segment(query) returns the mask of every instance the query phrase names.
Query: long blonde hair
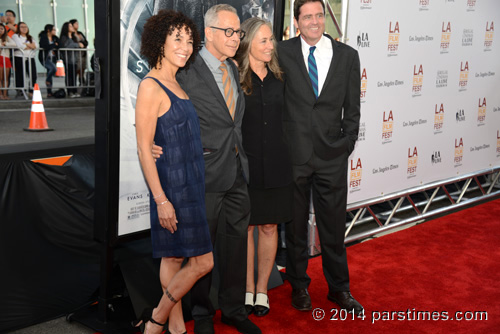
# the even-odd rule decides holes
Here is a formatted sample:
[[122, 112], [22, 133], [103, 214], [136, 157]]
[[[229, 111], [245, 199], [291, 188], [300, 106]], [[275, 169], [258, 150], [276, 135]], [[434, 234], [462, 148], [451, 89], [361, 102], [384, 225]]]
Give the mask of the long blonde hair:
[[[268, 26], [272, 32], [272, 27], [269, 22], [257, 17], [253, 17], [244, 21], [240, 28], [246, 32], [245, 38], [240, 43], [240, 45], [235, 57], [239, 67], [240, 79], [240, 83], [243, 90], [246, 95], [252, 95], [252, 81], [251, 77], [252, 71], [250, 67], [249, 55], [252, 41], [260, 27], [264, 25]], [[283, 73], [279, 66], [277, 50], [277, 44], [275, 39], [273, 39], [274, 48], [272, 52], [271, 60], [268, 64], [269, 69], [278, 80], [283, 80]]]

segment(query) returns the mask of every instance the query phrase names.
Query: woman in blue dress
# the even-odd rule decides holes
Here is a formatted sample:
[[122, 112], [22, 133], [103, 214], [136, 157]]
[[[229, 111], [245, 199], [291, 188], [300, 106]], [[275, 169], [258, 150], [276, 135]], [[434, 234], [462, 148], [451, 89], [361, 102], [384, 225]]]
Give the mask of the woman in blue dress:
[[[179, 300], [191, 289], [195, 282], [209, 272], [213, 267], [212, 246], [205, 211], [204, 163], [198, 118], [191, 102], [176, 80], [175, 76], [177, 71], [191, 62], [199, 48], [200, 40], [195, 24], [181, 12], [163, 10], [146, 21], [141, 42], [141, 52], [152, 68], [139, 86], [136, 105], [136, 124], [138, 155], [144, 175], [150, 190], [151, 237], [154, 257], [161, 258], [160, 279], [164, 292], [160, 301], [155, 309], [144, 312], [136, 325], [144, 325], [144, 333], [162, 333], [165, 322], [169, 319], [169, 333], [186, 332]], [[155, 162], [151, 154], [153, 142], [162, 147], [165, 153]], [[180, 268], [184, 258], [189, 258], [186, 265]]]

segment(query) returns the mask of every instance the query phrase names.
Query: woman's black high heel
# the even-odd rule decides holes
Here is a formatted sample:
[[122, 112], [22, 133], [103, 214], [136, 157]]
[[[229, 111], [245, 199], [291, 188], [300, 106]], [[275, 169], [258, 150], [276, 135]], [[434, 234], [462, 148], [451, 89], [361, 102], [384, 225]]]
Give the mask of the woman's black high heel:
[[146, 322], [150, 322], [163, 328], [165, 325], [154, 320], [152, 316], [153, 310], [152, 308], [148, 308], [143, 311], [141, 316], [140, 317], [140, 318], [133, 322], [132, 321], [132, 326], [135, 327], [140, 327], [141, 332], [144, 333], [145, 329]]

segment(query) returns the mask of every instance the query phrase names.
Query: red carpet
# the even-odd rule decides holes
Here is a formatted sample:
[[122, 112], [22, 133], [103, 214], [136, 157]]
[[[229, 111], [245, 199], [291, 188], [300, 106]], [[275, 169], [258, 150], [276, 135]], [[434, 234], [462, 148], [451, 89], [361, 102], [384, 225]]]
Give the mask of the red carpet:
[[[352, 319], [352, 315], [333, 311], [334, 304], [326, 300], [327, 286], [322, 271], [320, 257], [310, 260], [308, 273], [313, 280], [309, 290], [314, 308], [322, 308], [325, 313], [324, 320], [315, 321], [311, 312], [301, 312], [291, 308], [291, 286], [287, 283], [268, 292], [272, 307], [268, 316], [258, 318], [251, 314], [250, 318], [261, 328], [263, 333], [285, 333], [289, 334], [318, 333], [447, 333], [500, 333], [500, 327], [500, 246], [500, 200], [496, 200], [389, 235], [349, 247], [348, 252], [352, 293], [365, 307], [365, 319]], [[215, 333], [238, 333], [234, 329], [221, 323], [219, 311], [215, 319]], [[194, 322], [187, 322], [188, 333], [193, 333]], [[458, 316], [468, 320], [457, 321], [456, 312], [463, 312]], [[470, 320], [474, 316], [484, 320]], [[337, 320], [329, 320], [332, 316]]]

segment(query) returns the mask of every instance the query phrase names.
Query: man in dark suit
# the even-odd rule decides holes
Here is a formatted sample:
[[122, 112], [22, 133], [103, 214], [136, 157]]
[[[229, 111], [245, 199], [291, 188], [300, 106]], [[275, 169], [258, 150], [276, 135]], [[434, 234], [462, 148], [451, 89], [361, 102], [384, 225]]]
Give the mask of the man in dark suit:
[[[248, 319], [244, 304], [246, 281], [247, 233], [250, 211], [250, 204], [247, 187], [248, 169], [248, 161], [242, 146], [241, 124], [245, 107], [243, 92], [239, 84], [239, 75], [236, 66], [229, 58], [234, 56], [244, 33], [240, 29], [240, 23], [235, 9], [228, 5], [217, 5], [210, 8], [205, 15], [205, 45], [189, 69], [179, 72], [177, 79], [193, 103], [199, 118], [205, 161], [205, 193], [207, 217], [213, 244], [218, 236], [217, 243], [223, 246], [218, 249], [216, 262], [218, 267], [220, 282], [218, 299], [222, 314], [222, 322], [234, 326], [241, 333], [261, 333], [260, 329]], [[192, 302], [192, 314], [195, 321], [195, 333], [214, 333], [213, 324], [214, 309], [209, 298], [212, 275], [211, 273], [199, 280], [191, 290]], [[221, 230], [217, 231], [218, 223]]]
[[301, 36], [279, 43], [279, 58], [281, 67], [286, 72], [285, 97], [285, 112], [283, 118], [284, 135], [289, 147], [293, 166], [294, 188], [294, 220], [286, 225], [286, 246], [287, 250], [286, 271], [287, 277], [292, 286], [292, 306], [300, 310], [309, 310], [313, 307], [307, 289], [311, 280], [306, 273], [308, 261], [307, 242], [309, 205], [312, 192], [312, 196], [322, 253], [323, 271], [329, 287], [328, 299], [338, 304], [341, 308], [360, 314], [364, 308], [350, 295], [349, 276], [344, 240], [346, 217], [347, 193], [347, 160], [354, 147], [358, 134], [360, 114], [360, 66], [358, 53], [352, 48], [336, 41], [325, 33], [325, 8], [322, 0], [296, 0], [294, 6], [294, 22], [296, 27], [300, 29]]

